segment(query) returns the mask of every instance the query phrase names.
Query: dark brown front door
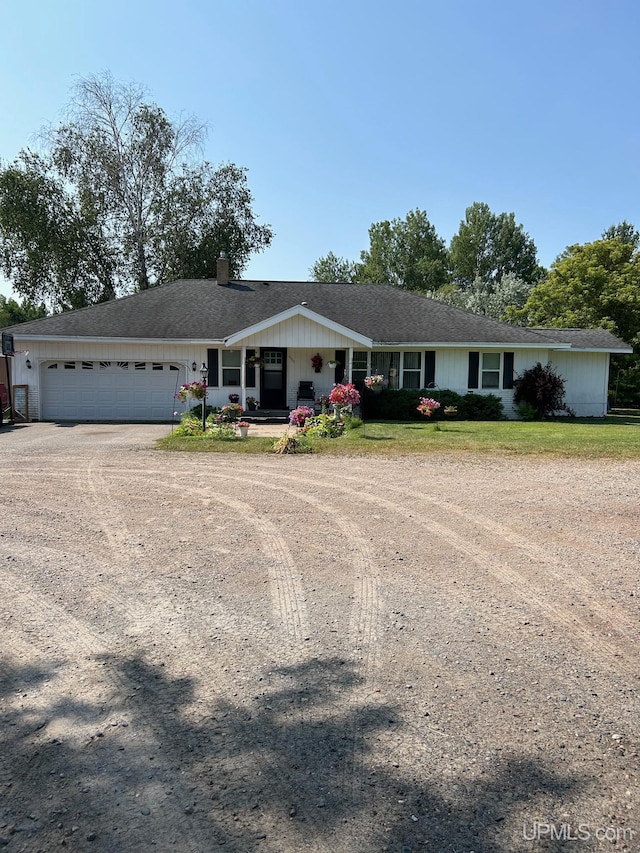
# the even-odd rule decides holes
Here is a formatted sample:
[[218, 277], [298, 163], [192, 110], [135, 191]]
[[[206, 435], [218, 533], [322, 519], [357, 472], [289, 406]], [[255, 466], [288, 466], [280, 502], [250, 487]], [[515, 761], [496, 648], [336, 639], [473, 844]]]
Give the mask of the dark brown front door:
[[286, 371], [287, 350], [282, 348], [262, 348], [260, 354], [264, 364], [260, 374], [260, 405], [262, 409], [278, 409], [282, 410], [287, 408]]

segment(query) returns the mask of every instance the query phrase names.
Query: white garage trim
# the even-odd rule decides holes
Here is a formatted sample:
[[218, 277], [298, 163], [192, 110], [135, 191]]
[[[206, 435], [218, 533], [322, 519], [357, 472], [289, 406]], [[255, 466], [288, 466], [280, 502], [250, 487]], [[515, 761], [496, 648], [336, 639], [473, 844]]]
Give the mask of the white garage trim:
[[57, 360], [44, 362], [40, 368], [40, 381], [43, 419], [55, 421], [80, 421], [167, 422], [171, 420], [175, 406], [175, 395], [185, 379], [185, 367], [178, 362], [96, 361]]

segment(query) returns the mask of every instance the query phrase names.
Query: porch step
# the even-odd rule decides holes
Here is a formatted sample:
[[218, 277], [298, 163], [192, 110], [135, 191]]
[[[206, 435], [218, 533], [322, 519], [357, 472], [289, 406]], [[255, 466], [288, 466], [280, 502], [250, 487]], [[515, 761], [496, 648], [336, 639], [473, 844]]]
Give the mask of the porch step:
[[254, 411], [247, 410], [242, 414], [242, 419], [250, 423], [259, 424], [284, 424], [288, 423], [289, 417], [289, 409], [281, 410], [258, 409]]

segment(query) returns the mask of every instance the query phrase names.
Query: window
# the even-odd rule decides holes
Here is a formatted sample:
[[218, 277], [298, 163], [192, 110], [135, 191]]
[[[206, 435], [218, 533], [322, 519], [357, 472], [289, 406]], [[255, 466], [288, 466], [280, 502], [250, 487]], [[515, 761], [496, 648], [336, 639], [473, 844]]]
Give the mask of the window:
[[502, 388], [507, 389], [513, 388], [514, 365], [514, 352], [476, 352], [470, 351], [469, 360], [468, 389], [475, 389], [479, 388], [493, 390]]
[[400, 352], [373, 352], [371, 355], [371, 375], [383, 375], [388, 382], [387, 388], [396, 390], [399, 386], [399, 378], [400, 356]]
[[222, 382], [223, 386], [240, 386], [241, 382], [241, 350], [222, 350]]
[[75, 362], [65, 362], [64, 365], [64, 369], [67, 370], [75, 369], [77, 367], [76, 366]]
[[82, 362], [82, 369], [85, 370], [92, 370], [94, 367], [93, 362]]
[[482, 353], [482, 362], [481, 385], [482, 389], [496, 389], [500, 387], [500, 376], [501, 356], [499, 352], [494, 352], [490, 353]]
[[368, 356], [367, 351], [353, 351], [352, 370], [352, 382], [358, 382], [362, 383], [367, 375], [367, 358]]
[[134, 369], [137, 370], [145, 370], [146, 368], [146, 363], [144, 362], [138, 362], [134, 363]]
[[405, 352], [403, 355], [403, 369], [402, 388], [419, 389], [421, 386], [421, 352]]

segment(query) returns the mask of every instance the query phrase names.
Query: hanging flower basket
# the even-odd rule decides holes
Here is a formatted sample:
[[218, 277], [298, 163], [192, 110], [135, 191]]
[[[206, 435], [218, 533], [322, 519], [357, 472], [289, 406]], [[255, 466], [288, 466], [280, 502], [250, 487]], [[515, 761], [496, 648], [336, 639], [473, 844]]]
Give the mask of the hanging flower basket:
[[365, 376], [364, 382], [365, 386], [370, 390], [375, 393], [380, 393], [384, 386], [388, 384], [388, 382], [383, 375], [377, 375]]
[[264, 367], [264, 360], [257, 356], [250, 356], [246, 361], [248, 367], [260, 369]]
[[205, 399], [207, 387], [206, 380], [203, 379], [182, 385], [175, 396], [184, 402], [191, 398], [192, 399], [200, 400]]

